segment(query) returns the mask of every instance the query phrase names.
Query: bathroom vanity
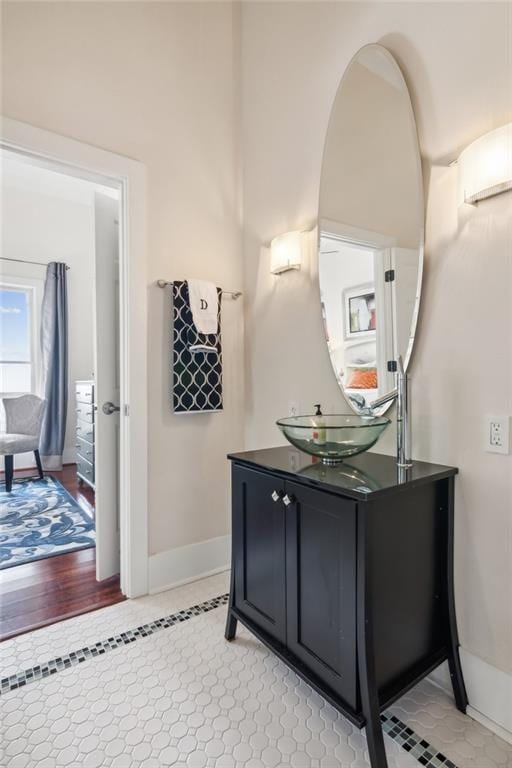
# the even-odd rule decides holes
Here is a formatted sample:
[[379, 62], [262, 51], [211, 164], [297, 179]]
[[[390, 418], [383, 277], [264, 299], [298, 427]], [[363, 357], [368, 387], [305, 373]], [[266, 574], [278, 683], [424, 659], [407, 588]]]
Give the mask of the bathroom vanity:
[[467, 700], [460, 666], [453, 586], [453, 530], [455, 468], [416, 461], [410, 469], [398, 469], [394, 457], [365, 452], [336, 466], [324, 466], [320, 461], [293, 448], [281, 447], [229, 455], [232, 462], [232, 582], [225, 638], [234, 640], [238, 620], [355, 725], [365, 727], [372, 767], [383, 768], [387, 765], [379, 714], [442, 662], [448, 659], [457, 707], [465, 712]]
[[[424, 258], [424, 205], [421, 161], [414, 114], [405, 78], [389, 50], [371, 43], [356, 53], [344, 73], [334, 101], [325, 142], [319, 193], [317, 263], [319, 307], [334, 376], [353, 414], [321, 414], [291, 415], [276, 422], [292, 446], [232, 454], [232, 581], [225, 638], [234, 640], [238, 620], [356, 726], [365, 727], [372, 768], [387, 768], [380, 713], [444, 661], [448, 660], [457, 708], [465, 712], [467, 699], [460, 665], [453, 585], [454, 492], [455, 468], [412, 461], [407, 380], [417, 327]], [[397, 396], [397, 458], [367, 452], [390, 422], [382, 416]]]

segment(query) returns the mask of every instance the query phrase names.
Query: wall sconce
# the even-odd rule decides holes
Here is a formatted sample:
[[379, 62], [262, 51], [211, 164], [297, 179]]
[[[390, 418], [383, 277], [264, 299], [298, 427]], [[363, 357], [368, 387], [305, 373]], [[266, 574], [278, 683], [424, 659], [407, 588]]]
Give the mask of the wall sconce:
[[462, 152], [457, 161], [458, 169], [458, 179], [459, 201], [472, 204], [482, 200], [512, 189], [512, 122], [486, 134], [472, 143]]
[[279, 274], [288, 270], [294, 269], [299, 270], [302, 264], [302, 231], [291, 231], [275, 237], [270, 244], [271, 257], [270, 262], [270, 270], [272, 274]]

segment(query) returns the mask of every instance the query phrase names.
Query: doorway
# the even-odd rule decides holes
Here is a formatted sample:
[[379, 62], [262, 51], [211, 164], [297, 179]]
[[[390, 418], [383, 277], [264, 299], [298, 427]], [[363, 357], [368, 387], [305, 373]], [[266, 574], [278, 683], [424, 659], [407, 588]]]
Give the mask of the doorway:
[[[18, 153], [2, 150], [2, 252], [0, 258], [0, 386], [3, 453], [12, 455], [13, 478], [0, 489], [0, 585], [9, 584], [2, 602], [5, 612], [3, 634], [87, 609], [91, 603], [104, 605], [123, 599], [119, 576], [119, 244], [120, 188], [82, 179]], [[12, 435], [38, 431], [30, 425], [34, 407], [40, 415], [38, 448], [29, 453], [24, 438]], [[34, 587], [25, 589], [24, 600], [16, 600], [19, 586], [30, 576]], [[52, 583], [52, 575], [57, 573], [67, 581], [65, 590]], [[91, 590], [84, 590], [84, 566], [87, 562]], [[45, 614], [41, 613], [42, 586], [46, 581], [51, 585], [44, 593]], [[35, 464], [41, 453], [42, 474]], [[108, 409], [98, 411], [103, 402], [111, 403]]]
[[[83, 587], [88, 578], [91, 586], [89, 604], [93, 608], [102, 603], [147, 593], [146, 431], [145, 372], [146, 349], [145, 317], [140, 314], [145, 309], [144, 169], [139, 163], [14, 121], [3, 120], [3, 151], [14, 153], [21, 164], [58, 177], [62, 186], [73, 184], [93, 194], [93, 239], [95, 286], [92, 309], [82, 306], [88, 285], [83, 275], [72, 305], [74, 313], [82, 301], [78, 326], [85, 348], [87, 332], [91, 332], [94, 351], [94, 364], [90, 373], [74, 370], [68, 385], [68, 402], [74, 413], [68, 423], [74, 436], [73, 446], [63, 451], [63, 467], [52, 471], [52, 475], [79, 504], [93, 512], [96, 545], [64, 555], [76, 560], [72, 566], [61, 566], [58, 554], [29, 564], [33, 572], [38, 561], [47, 570], [46, 581], [50, 583], [49, 568], [62, 573], [55, 580], [69, 597], [70, 592], [62, 580], [64, 569], [72, 574], [74, 568]], [[31, 467], [22, 468], [18, 459], [15, 475], [20, 479], [30, 473]], [[1, 572], [4, 581], [14, 582], [15, 567]], [[36, 267], [23, 264], [10, 261], [11, 267], [29, 270]], [[67, 616], [82, 611], [72, 604]], [[2, 259], [0, 269], [5, 275], [7, 260]], [[35, 358], [29, 362], [35, 371], [38, 362]], [[135, 476], [130, 469], [134, 464], [138, 467]], [[31, 391], [38, 386], [36, 376]], [[42, 269], [45, 273], [45, 260], [41, 259]]]

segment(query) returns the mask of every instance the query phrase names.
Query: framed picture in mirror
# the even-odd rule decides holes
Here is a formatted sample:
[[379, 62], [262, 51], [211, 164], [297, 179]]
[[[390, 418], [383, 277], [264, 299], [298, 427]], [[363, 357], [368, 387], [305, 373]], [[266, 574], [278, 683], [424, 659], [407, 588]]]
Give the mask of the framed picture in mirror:
[[343, 293], [343, 302], [344, 336], [345, 340], [358, 340], [375, 338], [376, 334], [376, 312], [375, 289], [374, 285], [370, 283], [363, 285], [356, 286], [346, 289]]

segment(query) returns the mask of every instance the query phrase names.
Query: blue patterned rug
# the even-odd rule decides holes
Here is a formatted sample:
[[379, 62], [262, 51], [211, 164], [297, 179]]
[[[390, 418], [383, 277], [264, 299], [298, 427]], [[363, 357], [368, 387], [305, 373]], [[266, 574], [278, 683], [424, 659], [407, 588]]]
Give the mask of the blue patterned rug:
[[2, 569], [68, 552], [95, 546], [94, 521], [60, 483], [50, 475], [42, 479], [38, 478], [14, 481], [11, 494], [6, 492], [4, 482], [0, 486], [0, 569]]

